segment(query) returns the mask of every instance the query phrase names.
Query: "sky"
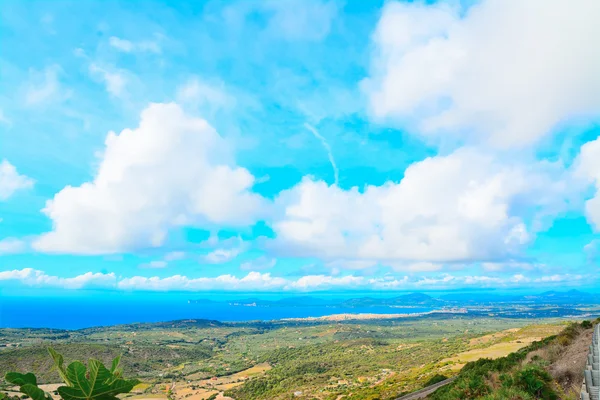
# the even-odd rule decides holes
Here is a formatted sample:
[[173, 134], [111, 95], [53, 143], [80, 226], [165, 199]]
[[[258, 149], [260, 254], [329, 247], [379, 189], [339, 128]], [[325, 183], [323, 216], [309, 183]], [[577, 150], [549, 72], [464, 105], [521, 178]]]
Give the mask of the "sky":
[[106, 292], [324, 292], [480, 289], [598, 289], [600, 246], [600, 3], [596, 0], [369, 1], [289, 0], [189, 1], [4, 1], [0, 2], [0, 286], [2, 294]]

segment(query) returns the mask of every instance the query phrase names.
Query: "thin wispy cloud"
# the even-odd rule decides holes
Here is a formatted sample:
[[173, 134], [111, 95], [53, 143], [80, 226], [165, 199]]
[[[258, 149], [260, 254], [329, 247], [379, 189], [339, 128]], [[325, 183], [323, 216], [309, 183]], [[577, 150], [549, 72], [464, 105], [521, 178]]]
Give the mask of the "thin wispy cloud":
[[338, 186], [339, 180], [339, 170], [337, 166], [330, 146], [325, 138], [318, 132], [316, 128], [309, 124], [305, 122], [304, 127], [312, 133], [321, 143], [323, 147], [327, 153], [328, 158], [333, 170], [334, 176], [334, 184]]

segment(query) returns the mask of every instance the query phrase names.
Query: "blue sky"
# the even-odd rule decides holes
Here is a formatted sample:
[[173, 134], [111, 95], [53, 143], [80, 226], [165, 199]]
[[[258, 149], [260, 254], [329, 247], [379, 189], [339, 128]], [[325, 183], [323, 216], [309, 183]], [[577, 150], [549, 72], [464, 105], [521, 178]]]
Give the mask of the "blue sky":
[[600, 241], [600, 111], [600, 53], [596, 52], [600, 6], [595, 0], [506, 2], [499, 0], [436, 2], [289, 0], [284, 1], [104, 2], [7, 1], [0, 5], [0, 289], [4, 294], [97, 290], [110, 291], [260, 291], [264, 292], [438, 290], [462, 288], [597, 288]]

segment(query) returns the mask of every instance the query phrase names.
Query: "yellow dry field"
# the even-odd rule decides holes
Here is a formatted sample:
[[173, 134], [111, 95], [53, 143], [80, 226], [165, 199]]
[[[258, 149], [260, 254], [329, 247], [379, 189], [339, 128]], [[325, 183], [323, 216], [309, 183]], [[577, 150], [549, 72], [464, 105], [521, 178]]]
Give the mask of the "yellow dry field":
[[498, 343], [482, 349], [476, 349], [457, 354], [456, 356], [443, 361], [454, 361], [463, 363], [475, 361], [481, 358], [489, 358], [494, 359], [505, 356], [526, 346], [537, 340], [541, 340], [542, 338], [530, 337], [532, 338], [526, 338], [516, 341]]
[[176, 383], [173, 389], [174, 400], [204, 400], [216, 393], [220, 393], [218, 398], [227, 399], [223, 396], [222, 392], [237, 386], [241, 385], [249, 379], [256, 376], [261, 375], [272, 368], [268, 363], [261, 363], [250, 368], [231, 375], [215, 378], [217, 379], [205, 379], [187, 382], [182, 382]]
[[443, 368], [453, 371], [459, 370], [467, 363], [483, 358], [487, 358], [496, 359], [507, 355], [531, 344], [532, 342], [541, 340], [547, 337], [558, 333], [564, 329], [564, 324], [554, 324], [550, 325], [534, 325], [521, 328], [510, 329], [481, 337], [472, 339], [469, 343], [471, 347], [477, 347], [492, 342], [500, 340], [505, 340], [500, 342], [492, 344], [484, 348], [476, 348], [463, 352], [459, 353], [452, 357], [444, 359], [440, 363], [450, 362], [451, 364]]
[[256, 375], [261, 374], [271, 369], [273, 367], [267, 363], [260, 363], [250, 368], [232, 375], [232, 376], [237, 377], [251, 377]]
[[487, 335], [476, 338], [471, 339], [469, 345], [472, 346], [476, 346], [497, 340], [505, 337], [520, 330], [519, 328], [512, 328], [506, 330]]
[[185, 389], [176, 390], [174, 398], [176, 399], [180, 399], [203, 400], [207, 399], [214, 394], [220, 392], [215, 389], [198, 389], [194, 390], [190, 388], [183, 388]]
[[180, 332], [163, 331], [163, 334], [165, 334], [170, 337], [180, 339], [186, 340], [190, 340], [192, 339], [188, 336]]
[[326, 330], [317, 334], [316, 335], [316, 336], [320, 337], [333, 336], [336, 332], [337, 334], [338, 330], [334, 328], [332, 328], [327, 330]]
[[150, 387], [150, 384], [146, 383], [140, 383], [134, 387], [132, 391], [132, 393], [143, 393], [146, 389]]

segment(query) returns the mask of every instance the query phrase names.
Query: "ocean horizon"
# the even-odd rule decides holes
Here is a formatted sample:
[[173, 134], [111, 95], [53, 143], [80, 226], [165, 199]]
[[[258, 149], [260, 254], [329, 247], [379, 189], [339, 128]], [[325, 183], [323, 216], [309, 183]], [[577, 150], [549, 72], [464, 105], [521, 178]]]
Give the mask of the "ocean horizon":
[[107, 326], [124, 324], [161, 322], [185, 319], [203, 319], [227, 322], [241, 322], [259, 320], [267, 321], [288, 318], [305, 318], [347, 313], [396, 314], [401, 313], [412, 314], [433, 311], [432, 307], [392, 307], [386, 306], [348, 307], [320, 305], [314, 306], [282, 306], [272, 307], [264, 306], [230, 305], [227, 301], [217, 302], [197, 303], [189, 302], [190, 299], [202, 298], [202, 296], [191, 297], [137, 298], [57, 297], [42, 298], [36, 297], [8, 297], [0, 298], [0, 328], [45, 328], [75, 330], [99, 326]]

